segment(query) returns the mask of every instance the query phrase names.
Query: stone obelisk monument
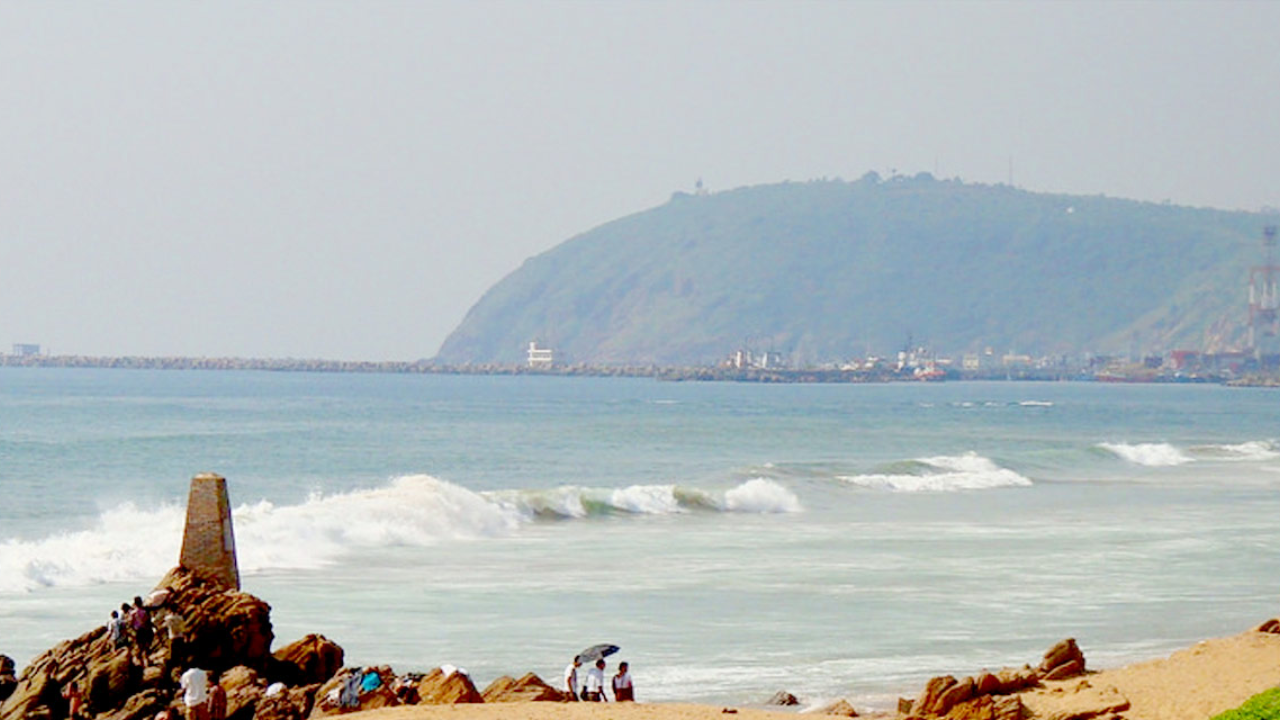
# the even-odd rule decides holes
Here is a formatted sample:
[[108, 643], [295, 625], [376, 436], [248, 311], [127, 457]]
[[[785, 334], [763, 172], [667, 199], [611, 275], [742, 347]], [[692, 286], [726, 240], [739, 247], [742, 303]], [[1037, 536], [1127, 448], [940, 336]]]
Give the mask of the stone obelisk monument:
[[231, 515], [225, 478], [216, 474], [202, 473], [193, 477], [190, 487], [185, 528], [179, 565], [215, 579], [228, 588], [239, 590], [240, 584]]

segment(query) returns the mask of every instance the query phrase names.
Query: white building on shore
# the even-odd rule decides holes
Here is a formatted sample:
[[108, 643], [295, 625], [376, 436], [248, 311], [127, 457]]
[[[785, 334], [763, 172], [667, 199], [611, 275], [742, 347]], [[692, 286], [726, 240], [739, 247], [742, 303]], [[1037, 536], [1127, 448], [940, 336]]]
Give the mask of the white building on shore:
[[527, 361], [528, 367], [542, 369], [550, 368], [553, 364], [554, 358], [553, 350], [549, 348], [539, 348], [536, 341], [530, 341], [528, 348]]

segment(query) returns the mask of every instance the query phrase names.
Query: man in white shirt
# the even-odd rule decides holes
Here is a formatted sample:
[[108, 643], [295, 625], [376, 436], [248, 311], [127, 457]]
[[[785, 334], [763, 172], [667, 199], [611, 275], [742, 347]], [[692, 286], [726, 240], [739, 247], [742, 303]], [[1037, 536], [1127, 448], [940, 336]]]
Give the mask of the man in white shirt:
[[180, 685], [183, 692], [183, 701], [186, 708], [186, 714], [187, 720], [205, 720], [208, 695], [208, 680], [206, 671], [194, 667], [185, 671], [180, 678]]
[[565, 674], [565, 683], [569, 701], [574, 701], [578, 700], [578, 682], [577, 671], [581, 664], [579, 659], [576, 656], [573, 661], [566, 667]]
[[586, 679], [585, 694], [585, 699], [588, 701], [598, 702], [607, 701], [604, 691], [604, 670], [606, 663], [602, 658], [596, 661], [594, 667], [588, 671]]

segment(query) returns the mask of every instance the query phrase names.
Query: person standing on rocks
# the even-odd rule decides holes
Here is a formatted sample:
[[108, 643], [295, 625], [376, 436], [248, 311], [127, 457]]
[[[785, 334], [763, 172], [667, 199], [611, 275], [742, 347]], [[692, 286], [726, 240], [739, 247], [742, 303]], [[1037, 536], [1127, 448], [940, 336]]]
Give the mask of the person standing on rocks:
[[582, 663], [576, 656], [571, 663], [565, 668], [565, 683], [568, 701], [576, 701], [579, 699], [578, 694], [578, 677], [577, 672]]
[[161, 624], [167, 636], [168, 642], [168, 648], [169, 666], [178, 667], [186, 662], [185, 652], [186, 628], [185, 620], [182, 615], [175, 610], [171, 610], [165, 614]]
[[209, 690], [209, 695], [207, 703], [208, 709], [206, 716], [208, 720], [226, 720], [227, 714], [227, 696], [226, 692], [220, 683], [220, 677], [215, 675]]
[[74, 682], [70, 682], [62, 688], [61, 694], [67, 703], [69, 720], [84, 720], [85, 717], [83, 709], [83, 697], [78, 685]]
[[148, 663], [148, 655], [153, 637], [154, 630], [151, 624], [149, 611], [144, 607], [140, 597], [135, 595], [133, 608], [129, 612], [129, 622], [138, 656], [138, 665], [145, 667]]
[[107, 634], [112, 644], [113, 650], [118, 650], [128, 646], [129, 642], [126, 630], [126, 620], [121, 616], [119, 611], [113, 610], [111, 613], [111, 619], [107, 626]]
[[180, 685], [183, 692], [183, 703], [186, 709], [186, 720], [208, 720], [207, 706], [209, 698], [207, 673], [203, 669], [192, 667], [185, 671], [180, 678]]

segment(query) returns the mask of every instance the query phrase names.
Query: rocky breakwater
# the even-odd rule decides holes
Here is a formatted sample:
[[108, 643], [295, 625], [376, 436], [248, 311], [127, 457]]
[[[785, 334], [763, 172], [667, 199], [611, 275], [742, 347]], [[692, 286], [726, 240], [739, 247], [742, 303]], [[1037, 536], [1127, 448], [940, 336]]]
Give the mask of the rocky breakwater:
[[960, 679], [950, 675], [932, 678], [916, 700], [900, 700], [899, 715], [911, 720], [1021, 720], [1028, 715], [1018, 694], [1045, 681], [1065, 679], [1085, 674], [1085, 658], [1074, 639], [1065, 639], [1048, 650], [1037, 667], [1005, 668], [995, 672], [985, 671]]

